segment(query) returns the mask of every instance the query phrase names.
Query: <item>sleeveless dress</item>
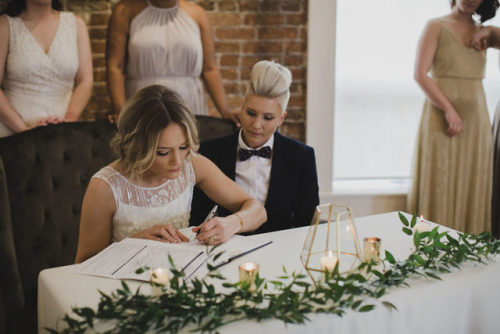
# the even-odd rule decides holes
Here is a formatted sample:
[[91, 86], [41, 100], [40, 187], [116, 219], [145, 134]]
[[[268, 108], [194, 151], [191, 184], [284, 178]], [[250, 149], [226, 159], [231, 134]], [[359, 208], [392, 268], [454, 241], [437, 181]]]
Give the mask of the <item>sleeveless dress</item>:
[[191, 161], [186, 159], [180, 174], [176, 179], [171, 179], [156, 187], [142, 187], [134, 184], [124, 176], [110, 166], [105, 166], [92, 177], [102, 179], [110, 186], [115, 200], [116, 211], [112, 219], [112, 242], [119, 241], [140, 231], [161, 224], [170, 224], [176, 229], [188, 227], [193, 190], [196, 180]]
[[[58, 27], [48, 53], [44, 51], [32, 35], [20, 17], [14, 17], [6, 16], [8, 20], [10, 33], [9, 38], [9, 49], [6, 60], [4, 77], [2, 87], [4, 93], [14, 108], [28, 126], [32, 126], [41, 119], [51, 116], [64, 117], [66, 113], [73, 91], [75, 76], [79, 65], [76, 22], [74, 15], [68, 12], [60, 12]], [[13, 133], [10, 129], [0, 122], [0, 138]]]
[[447, 131], [447, 123], [442, 111], [426, 99], [420, 125], [414, 169], [413, 187], [409, 197], [409, 211], [423, 216], [432, 221], [463, 232], [478, 233], [490, 230], [493, 153], [493, 148], [491, 128], [482, 81], [484, 74], [486, 55], [485, 51], [477, 51], [464, 45], [441, 22], [441, 31], [435, 56], [431, 71], [433, 79], [455, 108], [463, 121], [463, 131], [455, 136], [448, 136]]
[[126, 70], [126, 94], [127, 98], [134, 94], [139, 89], [155, 84], [163, 85], [179, 94], [183, 98], [192, 113], [202, 115], [207, 115], [208, 111], [205, 101], [203, 86], [200, 79], [203, 66], [203, 51], [199, 26], [178, 4], [170, 8], [161, 8], [155, 7], [148, 1], [148, 6], [132, 19], [130, 26], [128, 48], [128, 56]]

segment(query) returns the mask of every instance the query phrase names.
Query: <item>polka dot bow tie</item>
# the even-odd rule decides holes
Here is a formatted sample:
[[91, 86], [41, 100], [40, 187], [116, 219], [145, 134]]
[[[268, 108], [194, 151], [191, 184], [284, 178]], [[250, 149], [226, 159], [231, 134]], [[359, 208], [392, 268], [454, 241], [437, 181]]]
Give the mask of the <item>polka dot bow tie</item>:
[[267, 146], [265, 146], [258, 150], [249, 150], [240, 148], [238, 152], [239, 158], [240, 161], [244, 161], [248, 159], [253, 155], [269, 159], [271, 156], [272, 151], [271, 147]]

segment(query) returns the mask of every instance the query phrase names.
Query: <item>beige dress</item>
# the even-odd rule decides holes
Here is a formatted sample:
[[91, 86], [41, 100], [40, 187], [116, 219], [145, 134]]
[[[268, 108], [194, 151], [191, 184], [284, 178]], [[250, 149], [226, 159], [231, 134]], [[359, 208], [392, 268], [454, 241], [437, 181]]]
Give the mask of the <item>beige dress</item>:
[[126, 73], [126, 92], [127, 98], [134, 94], [139, 89], [155, 84], [163, 85], [179, 94], [184, 100], [187, 106], [194, 114], [207, 115], [208, 111], [205, 101], [204, 90], [200, 77], [203, 67], [203, 50], [199, 26], [178, 4], [170, 8], [159, 8], [152, 5], [149, 0], [147, 7], [134, 17], [130, 25], [130, 35], [128, 45], [128, 55]]
[[447, 135], [447, 125], [443, 112], [426, 100], [421, 120], [415, 160], [413, 186], [409, 198], [409, 212], [420, 214], [432, 221], [464, 232], [479, 233], [490, 229], [493, 150], [491, 127], [482, 82], [487, 54], [465, 46], [441, 23], [441, 32], [431, 72], [433, 79], [455, 108], [463, 121], [464, 129], [458, 136]]

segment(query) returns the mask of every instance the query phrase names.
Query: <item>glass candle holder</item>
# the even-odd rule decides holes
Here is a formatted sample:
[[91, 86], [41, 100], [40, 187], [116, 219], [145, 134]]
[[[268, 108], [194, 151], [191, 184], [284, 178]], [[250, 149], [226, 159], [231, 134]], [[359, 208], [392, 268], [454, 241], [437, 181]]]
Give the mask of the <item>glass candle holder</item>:
[[238, 272], [239, 270], [239, 277], [240, 281], [244, 281], [249, 283], [250, 284], [250, 288], [251, 290], [255, 290], [256, 286], [255, 285], [255, 278], [259, 271], [259, 266], [257, 263], [251, 262], [247, 262], [239, 265]]
[[380, 260], [381, 239], [377, 237], [367, 237], [363, 239], [363, 248], [364, 262], [368, 262], [372, 260], [376, 263], [379, 263], [381, 259]]

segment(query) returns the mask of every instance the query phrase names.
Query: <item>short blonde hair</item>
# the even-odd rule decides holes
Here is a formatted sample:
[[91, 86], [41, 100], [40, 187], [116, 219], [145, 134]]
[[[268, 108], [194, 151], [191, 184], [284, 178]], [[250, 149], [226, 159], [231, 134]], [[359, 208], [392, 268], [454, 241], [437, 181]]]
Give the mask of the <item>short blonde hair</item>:
[[250, 83], [246, 95], [247, 96], [252, 94], [258, 96], [268, 98], [277, 98], [283, 114], [286, 110], [290, 96], [290, 88], [292, 77], [290, 70], [278, 63], [271, 61], [264, 60], [258, 62], [253, 66]]
[[120, 158], [120, 162], [124, 165], [125, 170], [133, 177], [141, 175], [150, 168], [154, 160], [161, 132], [171, 123], [176, 123], [184, 128], [188, 140], [189, 152], [194, 154], [198, 149], [199, 143], [196, 119], [184, 104], [181, 98], [174, 92], [161, 85], [152, 85], [138, 91], [127, 101], [118, 118], [118, 132], [111, 142], [113, 148]]

